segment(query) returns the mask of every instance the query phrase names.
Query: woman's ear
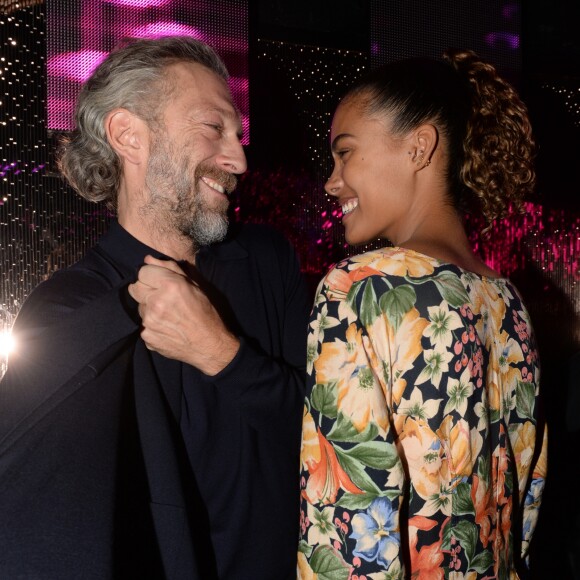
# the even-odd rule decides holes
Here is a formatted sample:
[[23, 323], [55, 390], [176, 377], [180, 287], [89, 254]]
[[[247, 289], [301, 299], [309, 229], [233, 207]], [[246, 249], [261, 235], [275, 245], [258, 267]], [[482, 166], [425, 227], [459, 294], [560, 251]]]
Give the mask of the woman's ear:
[[411, 148], [412, 156], [412, 160], [416, 165], [418, 170], [431, 165], [432, 157], [437, 148], [439, 139], [438, 131], [434, 125], [430, 124], [423, 124], [413, 131]]
[[105, 119], [105, 129], [108, 142], [122, 160], [136, 164], [143, 162], [143, 155], [147, 153], [148, 133], [148, 129], [145, 123], [133, 113], [123, 108], [119, 108], [110, 112]]

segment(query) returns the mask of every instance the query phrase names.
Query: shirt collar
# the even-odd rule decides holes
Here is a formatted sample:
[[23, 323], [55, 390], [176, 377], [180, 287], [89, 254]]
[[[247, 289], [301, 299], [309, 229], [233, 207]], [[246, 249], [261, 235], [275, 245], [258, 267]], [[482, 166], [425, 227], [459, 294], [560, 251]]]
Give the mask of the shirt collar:
[[142, 265], [146, 255], [151, 255], [160, 259], [168, 259], [168, 257], [154, 249], [141, 242], [133, 236], [119, 224], [117, 220], [113, 219], [110, 224], [108, 231], [103, 235], [99, 241], [99, 245], [117, 264], [130, 271], [135, 271]]
[[[169, 257], [139, 241], [120, 225], [117, 220], [113, 219], [107, 232], [99, 241], [101, 248], [108, 254], [122, 267], [130, 271], [136, 271], [142, 266], [145, 256], [150, 255], [159, 259], [170, 259]], [[203, 261], [212, 259], [223, 260], [242, 259], [247, 257], [247, 251], [236, 239], [235, 232], [238, 228], [233, 227], [227, 239], [222, 242], [200, 249], [198, 256]]]

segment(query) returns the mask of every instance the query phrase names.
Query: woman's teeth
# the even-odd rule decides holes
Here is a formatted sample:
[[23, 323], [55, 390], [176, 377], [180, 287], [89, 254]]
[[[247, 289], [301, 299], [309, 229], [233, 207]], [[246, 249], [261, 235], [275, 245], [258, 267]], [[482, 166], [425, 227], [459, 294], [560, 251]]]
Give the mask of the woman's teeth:
[[349, 213], [355, 209], [358, 205], [358, 200], [354, 199], [351, 199], [347, 201], [341, 206], [343, 215], [345, 215]]

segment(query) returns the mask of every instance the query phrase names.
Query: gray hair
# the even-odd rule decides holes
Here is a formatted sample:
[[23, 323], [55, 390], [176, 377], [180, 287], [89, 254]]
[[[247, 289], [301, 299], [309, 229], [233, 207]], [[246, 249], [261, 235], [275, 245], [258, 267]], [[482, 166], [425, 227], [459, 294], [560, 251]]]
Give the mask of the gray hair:
[[157, 115], [172, 89], [166, 78], [167, 66], [181, 62], [197, 63], [206, 67], [225, 80], [229, 79], [228, 72], [223, 62], [211, 47], [202, 42], [187, 36], [169, 36], [153, 39], [129, 40], [111, 52], [105, 60], [97, 67], [83, 87], [78, 98], [75, 116], [76, 130], [61, 143], [59, 166], [62, 173], [77, 192], [86, 199], [94, 202], [105, 201], [110, 209], [115, 209], [122, 172], [120, 159], [108, 142], [105, 130], [105, 120], [108, 113], [117, 108], [125, 108], [144, 120], [153, 129], [157, 122]]

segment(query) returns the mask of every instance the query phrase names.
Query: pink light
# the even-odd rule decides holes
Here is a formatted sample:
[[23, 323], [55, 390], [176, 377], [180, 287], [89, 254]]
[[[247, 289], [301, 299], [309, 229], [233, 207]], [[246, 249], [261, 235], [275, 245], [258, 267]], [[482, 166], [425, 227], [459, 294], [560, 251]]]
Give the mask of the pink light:
[[107, 2], [114, 5], [121, 6], [126, 6], [136, 8], [145, 8], [160, 7], [171, 3], [172, 0], [104, 0]]
[[49, 76], [62, 77], [79, 82], [85, 82], [98, 64], [107, 56], [107, 52], [92, 50], [83, 50], [76, 52], [63, 53], [49, 59], [47, 63], [47, 68]]
[[168, 21], [161, 21], [139, 26], [129, 31], [129, 36], [137, 38], [149, 38], [168, 35], [186, 35], [201, 40], [205, 40], [205, 36], [199, 29], [176, 22]]
[[520, 45], [520, 40], [519, 35], [507, 32], [491, 32], [486, 35], [485, 40], [487, 44], [493, 48], [497, 48], [499, 46], [497, 45], [506, 44], [510, 49], [514, 50], [518, 49]]

